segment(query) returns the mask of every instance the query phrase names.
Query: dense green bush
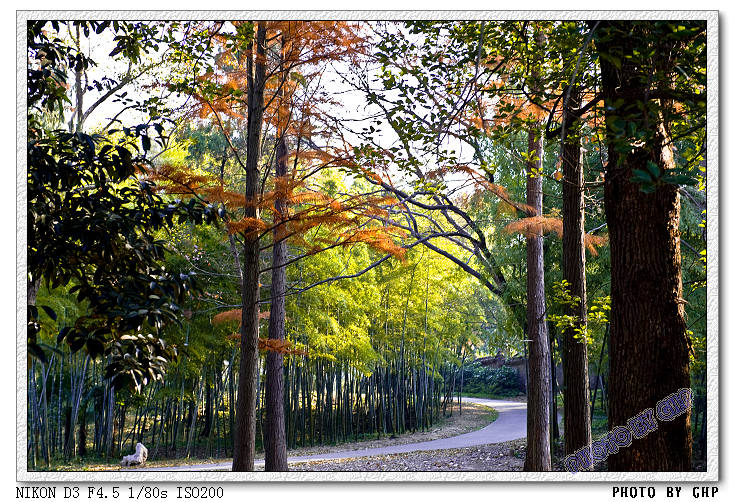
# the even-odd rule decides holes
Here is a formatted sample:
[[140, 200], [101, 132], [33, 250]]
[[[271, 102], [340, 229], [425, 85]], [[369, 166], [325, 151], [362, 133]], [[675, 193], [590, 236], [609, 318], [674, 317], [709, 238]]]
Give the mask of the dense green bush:
[[466, 367], [464, 373], [463, 392], [471, 394], [492, 394], [500, 396], [514, 396], [524, 392], [522, 381], [514, 370], [506, 365], [496, 369], [478, 364], [473, 364]]

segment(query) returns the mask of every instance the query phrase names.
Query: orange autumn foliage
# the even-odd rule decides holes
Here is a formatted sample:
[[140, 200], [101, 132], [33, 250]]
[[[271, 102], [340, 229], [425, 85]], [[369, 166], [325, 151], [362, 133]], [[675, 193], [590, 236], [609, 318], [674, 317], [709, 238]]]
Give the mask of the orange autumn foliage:
[[[307, 177], [325, 167], [351, 166], [351, 148], [341, 132], [332, 128], [328, 112], [336, 103], [324, 93], [310, 92], [306, 83], [318, 80], [324, 70], [325, 62], [358, 58], [367, 53], [369, 48], [356, 23], [327, 21], [264, 21], [268, 32], [269, 47], [266, 65], [264, 128], [276, 137], [288, 136], [298, 139], [298, 146], [289, 152], [286, 159], [275, 159], [294, 165], [291, 174], [270, 179], [256, 199], [248, 201], [243, 194], [226, 190], [221, 179], [182, 167], [163, 166], [150, 175], [161, 190], [171, 194], [195, 196], [224, 206], [227, 210], [226, 228], [229, 235], [237, 233], [252, 239], [275, 230], [276, 239], [288, 238], [291, 243], [302, 247], [309, 253], [314, 253], [325, 247], [341, 246], [361, 242], [402, 259], [405, 252], [378, 220], [389, 215], [380, 205], [394, 203], [394, 199], [378, 196], [332, 196], [305, 185]], [[248, 90], [247, 53], [252, 47], [234, 49], [225, 32], [215, 35], [214, 41], [220, 43], [220, 52], [216, 59], [218, 66], [217, 70], [202, 76], [200, 81], [215, 84], [223, 92], [194, 96], [197, 101], [190, 114], [201, 119], [210, 119], [218, 125], [229, 141], [230, 134], [247, 115], [244, 96]], [[255, 206], [259, 211], [259, 217], [236, 218], [234, 209]], [[315, 136], [333, 139], [323, 148], [304, 148]], [[315, 229], [318, 237], [306, 243], [305, 234]], [[285, 200], [285, 208], [277, 212], [275, 203]]]
[[607, 244], [609, 237], [608, 235], [602, 235], [598, 236], [586, 233], [585, 232], [584, 238], [584, 242], [585, 246], [593, 256], [598, 256], [597, 247]]
[[[527, 238], [536, 236], [540, 234], [548, 234], [552, 232], [556, 233], [560, 239], [563, 235], [563, 223], [562, 219], [543, 216], [533, 216], [514, 221], [506, 225], [502, 230], [509, 234], [515, 233], [523, 235]], [[584, 238], [584, 242], [585, 246], [594, 257], [598, 255], [597, 247], [601, 246], [607, 243], [608, 239], [608, 235], [599, 236], [585, 233]]]
[[528, 238], [543, 234], [547, 234], [554, 231], [560, 238], [563, 233], [563, 221], [559, 218], [554, 218], [543, 216], [531, 216], [533, 217], [522, 218], [508, 224], [502, 229], [507, 233], [518, 233], [523, 235]]
[[[306, 351], [294, 348], [292, 342], [285, 340], [272, 339], [260, 337], [258, 341], [258, 349], [261, 351], [270, 351], [288, 355], [308, 355]], [[222, 324], [228, 322], [241, 321], [242, 309], [232, 309], [216, 315], [211, 320], [212, 324]], [[236, 332], [226, 336], [230, 340], [240, 340], [240, 333]], [[259, 319], [267, 319], [270, 313], [267, 311], [259, 313]]]
[[385, 229], [373, 228], [350, 232], [343, 234], [340, 243], [344, 246], [360, 242], [366, 243], [371, 247], [381, 252], [390, 254], [397, 258], [401, 261], [405, 261], [406, 249], [394, 243], [390, 235], [386, 233]]
[[216, 183], [216, 178], [208, 173], [204, 173], [189, 169], [184, 169], [168, 164], [154, 166], [147, 174], [147, 179], [156, 182], [158, 191], [164, 191], [170, 194], [190, 195], [193, 190]]
[[[241, 321], [242, 313], [242, 309], [232, 309], [213, 316], [212, 321], [213, 324], [224, 324], [222, 323], [237, 321], [239, 324]], [[270, 313], [268, 311], [264, 311], [259, 313], [259, 319], [267, 319]]]
[[[348, 60], [353, 62], [369, 52], [369, 44], [363, 35], [359, 24], [345, 21], [260, 21], [255, 24], [265, 23], [269, 42], [279, 53], [278, 65], [268, 56], [261, 62], [255, 54], [256, 63], [264, 62], [270, 73], [279, 78], [269, 78], [265, 84], [265, 100], [264, 123], [282, 132], [293, 134], [308, 134], [309, 125], [293, 119], [291, 112], [294, 104], [292, 98], [302, 82], [317, 78], [323, 74], [326, 64], [330, 61]], [[245, 106], [238, 93], [247, 93], [248, 79], [243, 50], [234, 50], [226, 33], [219, 33], [212, 39], [220, 45], [221, 51], [217, 58], [218, 72], [202, 75], [201, 80], [218, 84], [222, 92], [215, 98], [194, 95], [199, 104], [193, 111], [195, 116], [203, 119], [217, 114], [241, 120], [245, 117]], [[313, 101], [301, 103], [304, 116], [313, 116], [319, 112]], [[320, 95], [321, 104], [337, 104], [336, 100]], [[235, 26], [245, 23], [241, 21], [234, 21]]]
[[[294, 347], [293, 343], [287, 340], [281, 340], [259, 337], [258, 342], [258, 350], [262, 352], [267, 352], [269, 351], [279, 353], [285, 355], [296, 355], [307, 356], [308, 352], [303, 349], [298, 349]], [[240, 333], [233, 333], [226, 338], [237, 342], [240, 338]]]

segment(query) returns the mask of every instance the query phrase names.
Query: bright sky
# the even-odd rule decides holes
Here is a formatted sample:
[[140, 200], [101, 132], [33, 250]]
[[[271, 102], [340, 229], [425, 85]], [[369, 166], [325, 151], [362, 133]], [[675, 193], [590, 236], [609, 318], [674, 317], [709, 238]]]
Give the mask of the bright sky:
[[[329, 96], [337, 97], [343, 106], [329, 110], [334, 116], [346, 118], [345, 125], [356, 132], [369, 125], [374, 124], [374, 120], [365, 118], [381, 112], [377, 106], [367, 104], [364, 92], [355, 89], [344, 80], [355, 77], [346, 63], [328, 63], [322, 83]], [[100, 35], [91, 34], [90, 40], [82, 37], [82, 46], [86, 54], [98, 64], [88, 72], [89, 81], [99, 80], [106, 76], [119, 81], [128, 68], [124, 61], [118, 61], [108, 56], [114, 45], [111, 34], [107, 31]], [[85, 129], [91, 131], [109, 124], [110, 119], [120, 111], [122, 104], [110, 97], [91, 113], [85, 124]], [[120, 90], [116, 95], [127, 91], [127, 97], [140, 101], [151, 94], [161, 94], [161, 89], [147, 89], [145, 86], [155, 81], [155, 77], [145, 74], [139, 79]], [[373, 138], [382, 146], [388, 148], [397, 144], [399, 138], [384, 120], [380, 130]], [[131, 109], [119, 117], [125, 125], [133, 125], [145, 121], [145, 117]], [[446, 141], [445, 144], [458, 151], [465, 161], [472, 160], [472, 150], [456, 141]], [[85, 93], [83, 109], [86, 111], [95, 101], [108, 90], [90, 90]], [[146, 58], [148, 63], [158, 61], [166, 47], [162, 46], [157, 54], [148, 54]], [[345, 137], [354, 145], [359, 145], [362, 139], [346, 130]], [[375, 68], [363, 68], [366, 72], [368, 81], [373, 81], [377, 74]], [[72, 103], [76, 103], [73, 77], [69, 76], [71, 87], [69, 93]], [[169, 95], [168, 103], [183, 104], [184, 98]], [[154, 69], [161, 79], [165, 79], [167, 69]], [[68, 29], [62, 25], [61, 36], [68, 37]], [[71, 110], [66, 110], [66, 121], [71, 117]], [[400, 179], [400, 175], [394, 174], [394, 181]], [[427, 164], [431, 164], [431, 159], [427, 159]]]

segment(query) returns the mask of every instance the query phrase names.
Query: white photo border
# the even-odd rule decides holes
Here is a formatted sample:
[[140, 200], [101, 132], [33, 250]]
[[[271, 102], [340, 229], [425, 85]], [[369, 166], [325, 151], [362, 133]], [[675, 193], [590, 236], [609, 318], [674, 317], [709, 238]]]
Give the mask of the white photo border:
[[[634, 481], [657, 482], [710, 482], [719, 480], [719, 214], [719, 12], [713, 11], [630, 10], [626, 11], [586, 10], [483, 11], [473, 10], [392, 10], [388, 11], [354, 10], [208, 11], [172, 10], [150, 11], [131, 10], [103, 11], [43, 10], [45, 11], [16, 11], [17, 88], [16, 201], [17, 218], [16, 281], [16, 373], [17, 377], [16, 398], [16, 482], [210, 482], [368, 482], [372, 481], [427, 482], [541, 481], [552, 482], [623, 482]], [[36, 19], [79, 20], [216, 20], [220, 19], [261, 20], [469, 20], [591, 20], [605, 19], [626, 20], [706, 20], [707, 26], [707, 328], [707, 470], [703, 472], [583, 472], [574, 474], [565, 472], [298, 472], [274, 473], [270, 472], [174, 471], [39, 472], [27, 470], [27, 273], [27, 95], [26, 59], [27, 21]]]

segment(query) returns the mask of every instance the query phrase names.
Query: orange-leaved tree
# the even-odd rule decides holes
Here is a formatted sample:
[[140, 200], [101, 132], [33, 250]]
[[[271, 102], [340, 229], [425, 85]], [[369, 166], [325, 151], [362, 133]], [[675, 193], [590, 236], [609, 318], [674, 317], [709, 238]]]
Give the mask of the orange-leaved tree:
[[[310, 179], [323, 169], [342, 166], [351, 147], [330, 126], [330, 111], [336, 104], [319, 84], [327, 61], [354, 61], [363, 49], [364, 41], [358, 34], [358, 27], [347, 23], [321, 22], [261, 22], [256, 24], [236, 23], [235, 30], [243, 43], [237, 44], [237, 37], [220, 35], [219, 68], [199, 79], [196, 114], [217, 124], [227, 139], [232, 155], [245, 173], [245, 192], [225, 186], [224, 165], [217, 176], [171, 166], [160, 166], [155, 175], [161, 187], [169, 192], [195, 196], [221, 205], [226, 215], [229, 242], [240, 280], [242, 307], [226, 315], [239, 315], [241, 354], [233, 470], [253, 470], [255, 442], [255, 406], [258, 348], [266, 348], [266, 469], [287, 470], [282, 412], [282, 355], [289, 350], [285, 337], [285, 269], [288, 264], [324, 249], [363, 242], [387, 254], [381, 261], [392, 255], [401, 258], [406, 251], [394, 242], [400, 235], [377, 220], [385, 211], [380, 207], [393, 200], [379, 193], [368, 195], [326, 195], [310, 184]], [[259, 338], [260, 303], [260, 273], [272, 272], [270, 292], [269, 341]], [[260, 255], [270, 247], [274, 257], [268, 270], [260, 267]], [[237, 135], [246, 135], [247, 151], [243, 158], [234, 146]], [[289, 259], [286, 252], [286, 241], [301, 249], [301, 253]], [[314, 148], [319, 141], [323, 146]]]

